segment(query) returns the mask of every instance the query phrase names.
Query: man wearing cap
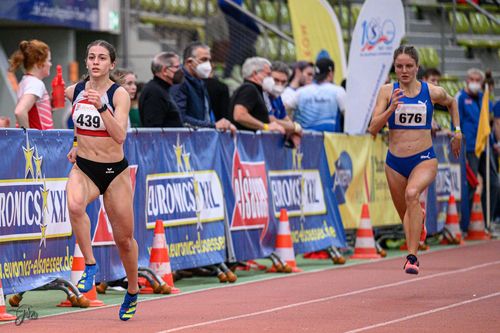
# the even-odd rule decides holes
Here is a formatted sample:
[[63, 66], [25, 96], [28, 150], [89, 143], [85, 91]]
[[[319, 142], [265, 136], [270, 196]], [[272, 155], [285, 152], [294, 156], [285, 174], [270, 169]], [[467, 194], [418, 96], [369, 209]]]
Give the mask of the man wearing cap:
[[315, 72], [314, 83], [299, 89], [297, 93], [297, 108], [295, 114], [295, 120], [305, 129], [320, 131], [337, 132], [342, 132], [343, 130], [340, 125], [340, 113], [344, 114], [346, 93], [342, 87], [333, 84], [334, 70], [334, 63], [331, 59], [323, 58], [317, 61], [315, 65]]

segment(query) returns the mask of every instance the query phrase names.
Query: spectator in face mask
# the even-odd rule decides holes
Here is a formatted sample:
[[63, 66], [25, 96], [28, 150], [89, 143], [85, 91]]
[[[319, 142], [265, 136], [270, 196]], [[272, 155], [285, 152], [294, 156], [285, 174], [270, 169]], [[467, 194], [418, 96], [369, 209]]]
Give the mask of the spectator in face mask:
[[139, 108], [140, 120], [143, 127], [182, 127], [182, 119], [178, 109], [172, 99], [170, 94], [171, 86], [182, 81], [182, 72], [180, 69], [180, 64], [178, 55], [172, 52], [161, 52], [154, 57], [151, 65], [151, 69], [154, 76], [144, 87], [139, 100]]
[[302, 129], [299, 123], [293, 122], [287, 114], [284, 104], [282, 100], [281, 96], [284, 91], [290, 75], [290, 69], [285, 63], [277, 61], [272, 64], [271, 69], [271, 77], [274, 79], [274, 83], [269, 92], [264, 90], [263, 95], [269, 114], [269, 118], [271, 122], [275, 121], [285, 129], [287, 137], [292, 143], [294, 147], [299, 146], [302, 133]]
[[[468, 70], [466, 80], [466, 87], [457, 94], [457, 98], [461, 129], [465, 138], [466, 148], [466, 155], [467, 161], [476, 176], [479, 174], [485, 179], [486, 175], [486, 151], [484, 151], [480, 157], [476, 157], [475, 150], [476, 140], [482, 103], [483, 95], [481, 88], [484, 82], [485, 76], [483, 72], [475, 67]], [[493, 164], [491, 164], [490, 171], [490, 198], [491, 202], [496, 203], [497, 197], [500, 190], [498, 183], [498, 176]], [[473, 196], [476, 188], [469, 188], [469, 207], [472, 208]], [[483, 212], [486, 212], [485, 208], [486, 192], [486, 187], [483, 186], [482, 200], [483, 202]], [[495, 205], [491, 206], [491, 216], [494, 216]], [[493, 110], [492, 106], [490, 101], [490, 106], [489, 111]], [[490, 161], [493, 154], [490, 150]]]
[[193, 42], [186, 47], [183, 54], [183, 63], [182, 70], [184, 74], [184, 81], [180, 84], [173, 86], [171, 92], [173, 98], [181, 114], [184, 125], [196, 127], [209, 127], [236, 132], [236, 127], [231, 122], [224, 118], [217, 121], [213, 112], [205, 83], [203, 79], [208, 79], [212, 71], [210, 48], [206, 45], [199, 42]]
[[238, 129], [254, 131], [258, 130], [271, 131], [277, 131], [285, 135], [285, 129], [275, 121], [270, 121], [269, 114], [263, 95], [263, 91], [271, 92], [274, 86], [274, 81], [271, 75], [271, 64], [267, 59], [259, 57], [253, 57], [246, 60], [242, 67], [242, 75], [244, 79], [244, 83], [234, 92], [231, 98], [229, 107], [231, 119], [236, 125]]

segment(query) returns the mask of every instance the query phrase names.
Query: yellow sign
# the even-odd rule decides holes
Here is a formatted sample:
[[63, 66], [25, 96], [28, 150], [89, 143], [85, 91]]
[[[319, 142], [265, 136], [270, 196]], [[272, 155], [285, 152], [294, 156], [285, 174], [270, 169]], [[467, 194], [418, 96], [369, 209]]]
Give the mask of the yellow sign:
[[330, 171], [333, 181], [333, 191], [337, 201], [344, 228], [349, 229], [357, 228], [360, 220], [362, 204], [369, 203], [371, 221], [373, 226], [392, 225], [400, 223], [399, 218], [392, 202], [384, 171], [385, 157], [387, 147], [380, 137], [375, 141], [369, 136], [353, 136], [342, 134], [333, 134], [325, 133], [324, 143]]
[[301, 60], [310, 61], [314, 63], [319, 52], [323, 50], [327, 51], [335, 65], [334, 81], [339, 85], [346, 76], [346, 59], [342, 31], [337, 18], [333, 10], [326, 0], [289, 0], [288, 2], [296, 50], [297, 61]]

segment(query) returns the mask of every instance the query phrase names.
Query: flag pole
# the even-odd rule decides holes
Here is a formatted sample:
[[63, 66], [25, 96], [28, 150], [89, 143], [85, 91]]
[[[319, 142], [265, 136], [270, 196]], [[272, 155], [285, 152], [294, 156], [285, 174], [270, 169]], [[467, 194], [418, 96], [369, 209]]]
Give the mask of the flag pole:
[[[489, 229], [490, 225], [490, 220], [491, 218], [490, 213], [491, 209], [490, 208], [491, 204], [490, 199], [490, 163], [491, 165], [490, 158], [490, 132], [486, 138], [486, 193], [486, 228]], [[489, 98], [489, 88], [487, 84], [486, 84], [485, 88], [485, 92], [488, 96]], [[489, 104], [489, 99], [485, 102]], [[488, 111], [488, 123], [489, 121], [489, 113]], [[487, 110], [489, 111], [489, 107]], [[483, 102], [484, 104], [484, 99]], [[489, 127], [489, 122], [488, 125]]]

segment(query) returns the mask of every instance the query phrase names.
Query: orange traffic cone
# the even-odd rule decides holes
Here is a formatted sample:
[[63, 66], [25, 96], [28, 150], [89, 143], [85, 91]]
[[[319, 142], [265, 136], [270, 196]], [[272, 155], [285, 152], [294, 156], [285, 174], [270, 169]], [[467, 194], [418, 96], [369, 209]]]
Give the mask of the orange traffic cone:
[[369, 208], [366, 202], [362, 207], [361, 221], [357, 230], [354, 254], [351, 258], [356, 259], [375, 259], [382, 258], [377, 252], [375, 244], [373, 231], [369, 214]]
[[[302, 269], [298, 268], [296, 263], [293, 245], [292, 238], [291, 238], [289, 222], [287, 211], [285, 208], [282, 208], [280, 212], [280, 216], [276, 241], [276, 249], [275, 253], [279, 256], [278, 257], [285, 261], [288, 266], [290, 267], [292, 272], [302, 272]], [[275, 266], [274, 266], [267, 271], [269, 272], [275, 272], [277, 271]]]
[[0, 277], [0, 321], [7, 321], [16, 320], [16, 316], [10, 314], [6, 312], [6, 308], [3, 291], [2, 282]]
[[[171, 294], [175, 294], [180, 292], [180, 289], [174, 287], [174, 283], [173, 278], [165, 235], [165, 232], [162, 220], [157, 220], [154, 231], [153, 244], [151, 251], [150, 258], [149, 268], [167, 283], [171, 288]], [[153, 287], [146, 281], [146, 287], [142, 288], [140, 292], [144, 294], [153, 292]]]
[[[78, 282], [82, 275], [85, 268], [85, 261], [83, 255], [79, 246], [77, 242], [75, 242], [75, 247], [73, 256], [72, 267], [70, 276], [71, 278], [71, 282], [76, 286]], [[106, 305], [101, 300], [97, 299], [97, 294], [95, 284], [94, 284], [91, 290], [82, 295], [87, 299], [83, 299], [77, 300], [81, 307], [98, 307]], [[65, 300], [56, 306], [61, 307], [72, 307], [73, 305], [69, 300]], [[86, 301], [88, 299], [88, 306]]]
[[451, 244], [456, 244], [463, 245], [464, 243], [459, 225], [459, 220], [456, 202], [454, 195], [450, 194], [448, 205], [447, 215], [445, 224], [444, 228], [446, 233], [450, 235], [453, 238], [449, 240], [446, 236], [440, 243], [444, 245]]
[[490, 236], [485, 232], [484, 218], [482, 210], [480, 195], [476, 192], [473, 199], [473, 205], [470, 220], [467, 236], [465, 239], [468, 240], [489, 240]]

